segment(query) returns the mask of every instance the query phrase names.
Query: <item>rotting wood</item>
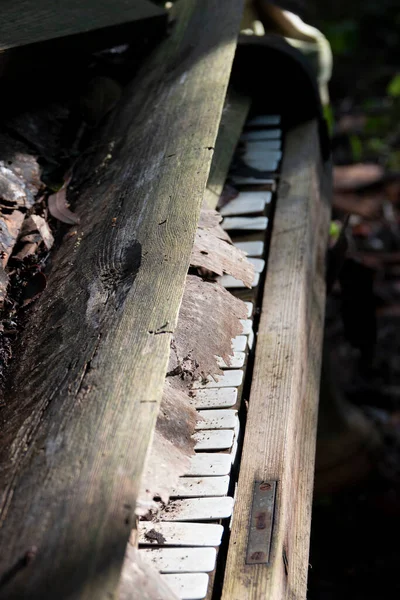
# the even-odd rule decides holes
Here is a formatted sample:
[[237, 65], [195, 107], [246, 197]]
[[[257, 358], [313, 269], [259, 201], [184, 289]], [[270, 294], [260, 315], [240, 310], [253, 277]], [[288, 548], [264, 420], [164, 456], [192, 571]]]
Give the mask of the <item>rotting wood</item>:
[[[134, 525], [136, 504], [144, 461], [153, 435], [169, 354], [169, 344], [176, 322], [235, 47], [242, 6], [241, 0], [232, 2], [211, 0], [200, 2], [181, 2], [179, 18], [172, 36], [158, 47], [127, 91], [120, 105], [111, 115], [94, 152], [77, 170], [77, 177], [91, 177], [80, 188], [76, 211], [82, 221], [75, 235], [69, 235], [54, 257], [55, 267], [23, 338], [23, 350], [13, 374], [13, 386], [2, 415], [2, 445], [0, 459], [0, 479], [2, 484], [0, 546], [7, 549], [0, 557], [0, 598], [53, 598], [106, 599], [114, 596], [130, 531]], [[35, 547], [34, 560], [18, 570], [18, 564]]]
[[225, 182], [234, 153], [236, 147], [239, 141], [242, 130], [250, 107], [251, 101], [250, 97], [246, 96], [230, 87], [228, 91], [223, 111], [209, 177], [204, 197], [205, 205], [209, 208], [216, 208], [220, 196]]
[[195, 431], [198, 415], [196, 410], [190, 406], [188, 396], [175, 381], [178, 377], [168, 377], [165, 382], [163, 395], [157, 420], [155, 433], [143, 474], [136, 513], [142, 515], [146, 514], [150, 509], [155, 508], [153, 498], [159, 496], [164, 503], [168, 502], [171, 490], [178, 484], [178, 479], [187, 472], [190, 464], [190, 458], [194, 453], [195, 442], [192, 436]]
[[[258, 336], [241, 466], [222, 596], [223, 600], [259, 600], [306, 599], [306, 593], [319, 386], [321, 362], [325, 292], [324, 268], [329, 219], [329, 196], [326, 173], [320, 162], [317, 123], [311, 122], [288, 133], [269, 255], [267, 276]], [[254, 481], [278, 481], [269, 564], [245, 564]]]
[[[241, 333], [243, 328], [240, 319], [246, 318], [246, 308], [242, 301], [235, 298], [217, 283], [203, 281], [198, 277], [188, 275], [180, 310], [177, 328], [174, 335], [168, 369], [170, 373], [181, 373], [186, 378], [188, 387], [192, 386], [193, 380], [203, 377], [212, 376], [223, 373], [218, 364], [217, 356], [221, 358], [229, 365], [232, 352], [232, 339]], [[183, 371], [184, 362], [188, 363], [187, 372]]]
[[[197, 230], [194, 244], [191, 255], [190, 264], [210, 271], [218, 275], [228, 274], [243, 281], [246, 286], [250, 287], [254, 277], [254, 268], [243, 253], [234, 246], [229, 237], [219, 224], [207, 223], [208, 219], [201, 219]], [[203, 210], [201, 214], [211, 212]], [[222, 219], [218, 214], [218, 220]]]

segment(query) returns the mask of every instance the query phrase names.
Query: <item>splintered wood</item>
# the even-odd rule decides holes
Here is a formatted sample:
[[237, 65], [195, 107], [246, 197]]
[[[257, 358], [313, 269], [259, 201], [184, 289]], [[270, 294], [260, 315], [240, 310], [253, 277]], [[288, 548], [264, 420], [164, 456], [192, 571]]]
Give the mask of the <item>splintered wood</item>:
[[203, 210], [201, 214], [200, 220], [191, 257], [191, 265], [201, 267], [219, 275], [228, 274], [232, 275], [235, 279], [239, 279], [248, 287], [250, 287], [254, 277], [254, 270], [249, 262], [245, 258], [246, 255], [232, 244], [226, 233], [218, 223], [223, 219], [216, 211], [208, 210]]
[[193, 370], [191, 374], [192, 381], [200, 377], [205, 378], [209, 375], [213, 376], [222, 372], [218, 364], [218, 356], [229, 366], [232, 354], [232, 339], [241, 333], [243, 329], [240, 319], [245, 318], [247, 313], [246, 307], [242, 301], [234, 297], [217, 283], [206, 282], [195, 276], [188, 276], [179, 316], [178, 326], [174, 336], [173, 349], [170, 356], [169, 371], [174, 372], [179, 370], [183, 360], [190, 356]]
[[170, 492], [177, 484], [179, 477], [185, 474], [188, 470], [190, 462], [190, 457], [194, 452], [195, 441], [191, 438], [195, 430], [198, 417], [195, 409], [190, 404], [186, 393], [177, 388], [174, 377], [168, 377], [165, 383], [164, 391], [157, 420], [154, 438], [143, 476], [136, 513], [143, 516], [149, 509], [154, 507], [153, 498], [159, 496], [164, 503], [168, 502]]

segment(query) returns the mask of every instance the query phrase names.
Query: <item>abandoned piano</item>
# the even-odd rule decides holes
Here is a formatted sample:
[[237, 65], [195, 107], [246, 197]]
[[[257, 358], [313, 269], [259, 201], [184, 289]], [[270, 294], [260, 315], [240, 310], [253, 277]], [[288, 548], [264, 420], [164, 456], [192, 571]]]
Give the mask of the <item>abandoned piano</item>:
[[77, 176], [83, 178], [75, 206], [81, 224], [58, 247], [53, 270], [24, 335], [22, 356], [4, 412], [1, 453], [0, 598], [105, 600], [112, 598], [124, 600], [257, 600], [306, 599], [306, 592], [325, 296], [325, 259], [329, 219], [329, 148], [317, 79], [302, 57], [280, 34], [240, 34], [242, 0], [177, 1], [174, 27], [143, 65], [102, 129], [96, 152], [83, 158]]

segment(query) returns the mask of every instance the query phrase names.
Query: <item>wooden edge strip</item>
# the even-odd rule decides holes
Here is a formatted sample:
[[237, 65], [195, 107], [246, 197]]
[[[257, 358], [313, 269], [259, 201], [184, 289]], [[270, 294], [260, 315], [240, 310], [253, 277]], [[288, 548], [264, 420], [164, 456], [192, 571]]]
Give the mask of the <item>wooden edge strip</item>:
[[172, 35], [157, 48], [127, 91], [120, 105], [107, 122], [93, 153], [89, 153], [76, 174], [78, 195], [75, 209], [81, 224], [67, 236], [55, 256], [47, 287], [35, 308], [23, 340], [13, 376], [13, 388], [2, 415], [2, 442], [0, 446], [1, 516], [0, 598], [114, 599], [129, 534], [135, 525], [135, 508], [145, 459], [153, 436], [170, 350], [170, 340], [175, 328], [231, 67], [242, 10], [242, 0], [183, 1]]
[[219, 129], [212, 161], [207, 185], [204, 196], [204, 205], [208, 208], [215, 209], [224, 186], [232, 159], [247, 117], [251, 103], [251, 98], [229, 87], [221, 119], [221, 124]]
[[[272, 234], [262, 310], [258, 333], [253, 376], [236, 501], [222, 596], [222, 600], [260, 600], [305, 599], [307, 578], [318, 403], [325, 301], [325, 259], [329, 221], [329, 193], [326, 185], [327, 171], [320, 163], [317, 122], [312, 121], [288, 133]], [[250, 539], [263, 542], [261, 547], [248, 547], [250, 525], [260, 532], [267, 527], [272, 523], [270, 546], [266, 537], [252, 535]], [[257, 514], [257, 502], [264, 502], [266, 509]], [[276, 488], [276, 496], [268, 498], [268, 489]], [[258, 501], [255, 494], [256, 481], [260, 492]], [[269, 503], [274, 503], [271, 522]], [[255, 512], [252, 516], [253, 493]]]

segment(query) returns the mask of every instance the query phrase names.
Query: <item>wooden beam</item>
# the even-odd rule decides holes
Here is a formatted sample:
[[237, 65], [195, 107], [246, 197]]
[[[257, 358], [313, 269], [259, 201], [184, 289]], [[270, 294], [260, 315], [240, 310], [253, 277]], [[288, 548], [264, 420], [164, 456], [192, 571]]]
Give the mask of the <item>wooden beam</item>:
[[[260, 600], [305, 599], [307, 578], [316, 433], [325, 301], [325, 276], [324, 269], [329, 219], [329, 196], [324, 169], [320, 162], [317, 122], [310, 122], [287, 134], [281, 178], [273, 227], [264, 297], [258, 333], [253, 376], [241, 466], [222, 596], [222, 600]], [[277, 482], [270, 556], [267, 564], [246, 564], [248, 538], [255, 482]], [[268, 543], [262, 548], [268, 556]], [[252, 556], [261, 562], [264, 557]]]
[[135, 525], [135, 507], [144, 463], [153, 434], [169, 356], [171, 335], [175, 328], [234, 53], [242, 6], [242, 0], [182, 1], [173, 34], [159, 46], [135, 80], [76, 173], [77, 200], [75, 209], [82, 223], [67, 235], [55, 256], [46, 289], [38, 302], [22, 340], [2, 418], [0, 465], [0, 522], [0, 598], [114, 599], [129, 533]]
[[227, 177], [230, 165], [244, 125], [251, 103], [250, 97], [244, 95], [230, 88], [227, 94], [222, 116], [214, 153], [207, 185], [205, 192], [204, 201], [207, 208], [216, 208], [220, 196]]
[[131, 22], [155, 17], [164, 13], [163, 9], [146, 0], [133, 0], [127, 4], [126, 0], [115, 0], [111, 3], [107, 0], [63, 0], [56, 9], [52, 0], [2, 0], [2, 18], [0, 26], [0, 51], [3, 55], [16, 48], [72, 36], [87, 35], [92, 31], [108, 29]]

